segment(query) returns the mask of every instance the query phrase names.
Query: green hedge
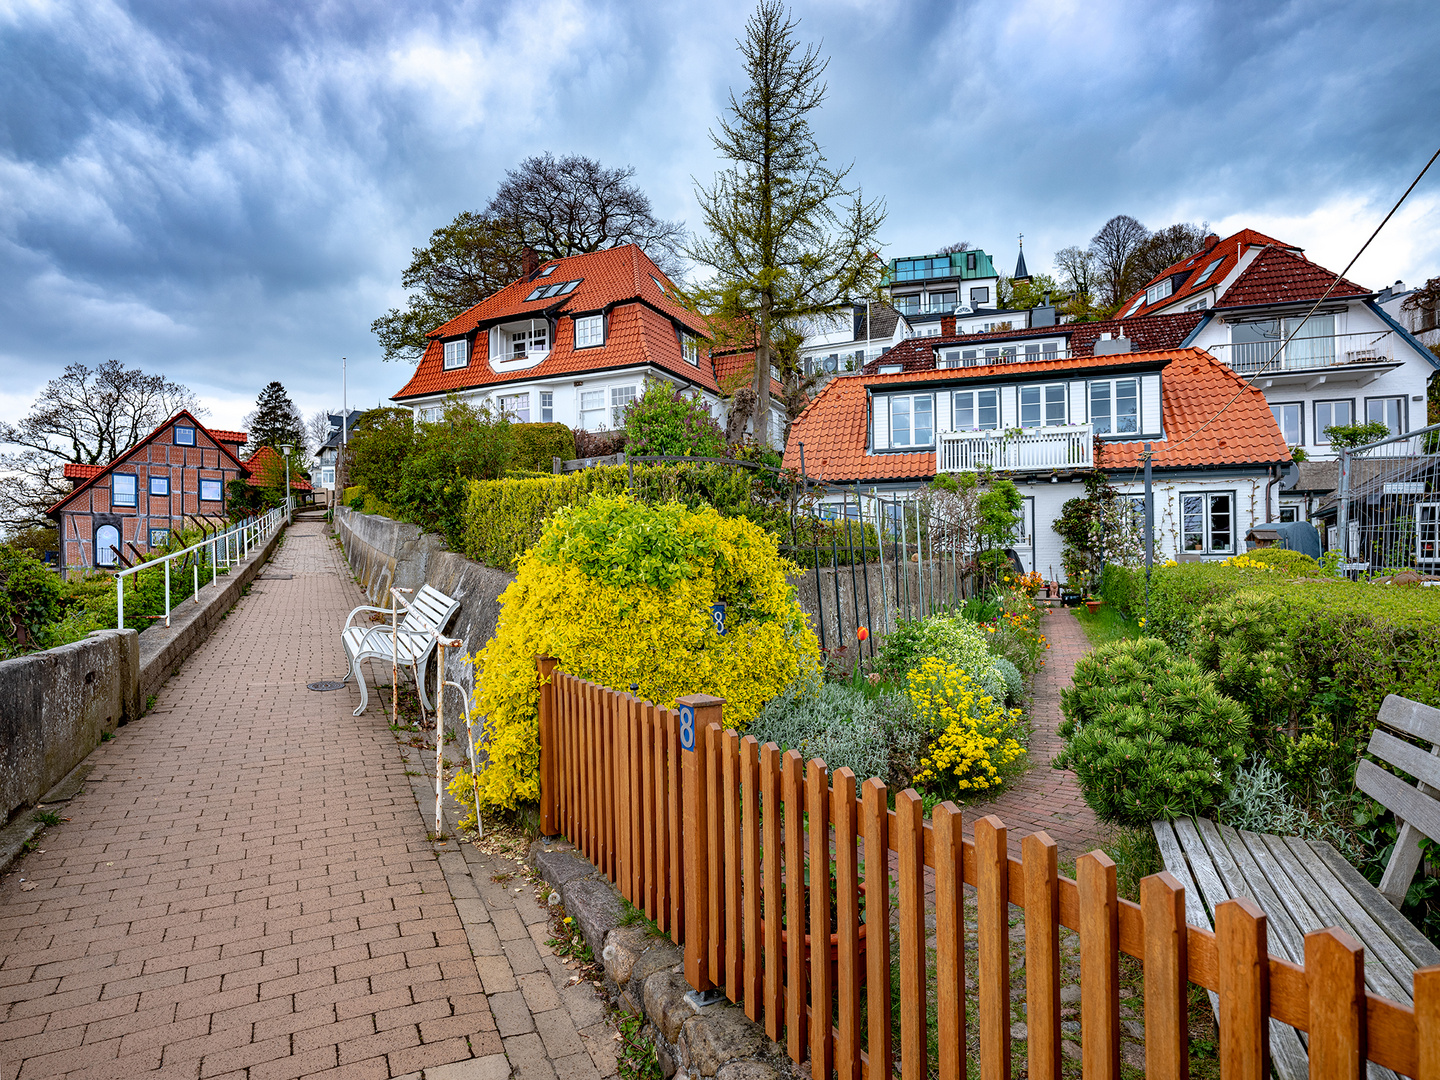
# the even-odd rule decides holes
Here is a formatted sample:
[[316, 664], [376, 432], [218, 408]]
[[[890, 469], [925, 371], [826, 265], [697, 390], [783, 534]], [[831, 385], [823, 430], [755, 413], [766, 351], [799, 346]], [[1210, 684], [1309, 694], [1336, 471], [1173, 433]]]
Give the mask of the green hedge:
[[511, 460], [511, 470], [531, 470], [542, 473], [552, 473], [553, 459], [570, 460], [576, 457], [574, 433], [565, 425], [557, 423], [525, 423], [511, 425], [515, 444]]
[[[1314, 691], [1344, 695], [1349, 724], [1359, 736], [1366, 739], [1385, 695], [1393, 693], [1431, 705], [1440, 705], [1440, 590], [1291, 576], [1282, 570], [1230, 567], [1214, 563], [1190, 563], [1156, 567], [1152, 575], [1149, 632], [1188, 654], [1201, 610], [1213, 602], [1243, 603], [1242, 590], [1278, 600], [1279, 637], [1293, 649], [1295, 668], [1288, 677], [1309, 683]], [[1109, 568], [1104, 581], [1105, 598], [1130, 616], [1143, 616], [1144, 572]]]
[[[501, 569], [512, 570], [519, 557], [537, 541], [549, 519], [562, 507], [582, 504], [595, 494], [613, 494], [626, 489], [632, 477], [628, 466], [599, 466], [569, 474], [470, 482], [468, 487], [463, 546], [467, 557]], [[830, 564], [833, 537], [841, 558], [848, 566], [846, 524], [803, 518], [797, 521], [795, 532], [800, 554], [791, 554], [791, 523], [785, 504], [767, 499], [769, 475], [734, 466], [712, 463], [665, 463], [633, 466], [634, 495], [647, 503], [678, 501], [693, 510], [708, 504], [726, 516], [750, 519], [778, 536], [782, 552], [808, 566], [813, 546], [820, 545], [822, 566]], [[865, 537], [867, 552], [874, 558], [877, 537], [873, 526], [867, 526]], [[851, 523], [850, 538], [859, 561], [860, 532], [857, 523]]]

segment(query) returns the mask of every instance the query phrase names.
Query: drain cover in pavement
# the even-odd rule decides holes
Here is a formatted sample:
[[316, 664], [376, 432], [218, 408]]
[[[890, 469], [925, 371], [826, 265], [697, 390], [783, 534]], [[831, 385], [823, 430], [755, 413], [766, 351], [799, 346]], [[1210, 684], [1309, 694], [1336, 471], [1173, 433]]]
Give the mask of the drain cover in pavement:
[[340, 689], [345, 685], [343, 681], [335, 680], [323, 680], [307, 684], [307, 689], [314, 691], [332, 691]]

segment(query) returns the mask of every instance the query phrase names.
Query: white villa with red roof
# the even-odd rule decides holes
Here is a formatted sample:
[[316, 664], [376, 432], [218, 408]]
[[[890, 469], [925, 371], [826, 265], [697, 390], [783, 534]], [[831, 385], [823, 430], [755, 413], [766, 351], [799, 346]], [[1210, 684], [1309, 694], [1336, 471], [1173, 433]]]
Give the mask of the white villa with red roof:
[[855, 377], [832, 380], [793, 424], [784, 464], [798, 468], [803, 443], [808, 475], [879, 501], [914, 492], [941, 472], [972, 472], [987, 467], [1016, 482], [1024, 499], [1022, 536], [1015, 548], [1023, 567], [1052, 579], [1060, 574], [1062, 542], [1051, 526], [1067, 500], [1081, 496], [1085, 476], [1102, 468], [1118, 491], [1139, 501], [1143, 495], [1143, 443], [1153, 444], [1156, 557], [1224, 558], [1246, 550], [1244, 535], [1255, 523], [1265, 521], [1265, 489], [1291, 455], [1262, 394], [1205, 351], [1180, 344], [1200, 321], [1194, 313], [1135, 320], [1135, 338], [1159, 343], [1138, 351], [1107, 352], [1117, 341], [1103, 323], [1048, 328], [1048, 336], [992, 346], [984, 334], [969, 357], [970, 342], [930, 338], [910, 339]]
[[[1223, 239], [1209, 235], [1200, 251], [1159, 273], [1121, 307], [1120, 321], [1179, 312], [1200, 313], [1203, 318], [1188, 342], [1207, 350], [1263, 392], [1289, 445], [1303, 447], [1311, 459], [1334, 458], [1325, 428], [1380, 421], [1396, 435], [1426, 426], [1425, 396], [1428, 382], [1440, 365], [1435, 356], [1376, 302], [1378, 294], [1306, 259], [1301, 249], [1249, 229]], [[1305, 317], [1323, 296], [1325, 301], [1306, 322]]]
[[710, 330], [705, 320], [682, 304], [671, 283], [638, 246], [632, 244], [538, 264], [515, 282], [430, 333], [430, 343], [408, 383], [390, 399], [415, 411], [418, 420], [438, 420], [449, 395], [502, 410], [521, 422], [556, 422], [593, 432], [623, 427], [623, 409], [642, 392], [646, 378], [659, 378], [697, 394], [718, 417], [722, 414], [720, 382], [728, 372], [716, 368], [744, 366], [745, 356], [710, 359], [707, 347]]

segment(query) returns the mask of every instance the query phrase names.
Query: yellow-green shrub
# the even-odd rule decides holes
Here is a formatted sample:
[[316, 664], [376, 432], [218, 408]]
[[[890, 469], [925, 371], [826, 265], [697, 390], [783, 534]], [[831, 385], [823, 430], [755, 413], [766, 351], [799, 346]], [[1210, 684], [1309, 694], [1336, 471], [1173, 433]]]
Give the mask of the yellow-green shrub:
[[932, 655], [912, 669], [907, 678], [907, 692], [919, 717], [929, 725], [936, 737], [921, 762], [922, 768], [915, 776], [916, 783], [925, 783], [942, 793], [964, 795], [997, 788], [1026, 752], [1017, 737], [1021, 733], [1022, 715], [1019, 709], [1007, 711], [993, 700], [964, 669]]
[[[510, 808], [539, 798], [537, 654], [554, 656], [566, 672], [614, 688], [638, 685], [640, 696], [669, 707], [682, 695], [705, 692], [725, 698], [725, 722], [738, 727], [753, 718], [764, 703], [800, 676], [819, 669], [819, 649], [785, 576], [793, 567], [777, 553], [775, 539], [747, 519], [725, 517], [710, 507], [692, 511], [676, 503], [648, 507], [623, 495], [597, 495], [584, 506], [560, 510], [519, 565], [517, 580], [504, 591], [495, 635], [472, 660], [478, 673], [471, 715], [484, 724], [488, 762], [480, 777], [480, 802], [486, 806]], [[473, 803], [471, 779], [462, 772], [450, 786], [464, 805]], [[726, 635], [717, 635], [710, 614], [711, 604], [726, 602]]]

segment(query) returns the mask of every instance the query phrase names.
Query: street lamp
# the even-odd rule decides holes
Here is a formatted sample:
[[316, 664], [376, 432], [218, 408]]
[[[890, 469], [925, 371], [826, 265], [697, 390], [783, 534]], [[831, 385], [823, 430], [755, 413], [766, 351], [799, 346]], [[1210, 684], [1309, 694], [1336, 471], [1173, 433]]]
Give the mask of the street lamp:
[[290, 483], [290, 464], [289, 457], [294, 448], [294, 444], [281, 444], [281, 448], [284, 453], [285, 473], [286, 481], [285, 494], [287, 517], [287, 525], [292, 524], [292, 491]]

